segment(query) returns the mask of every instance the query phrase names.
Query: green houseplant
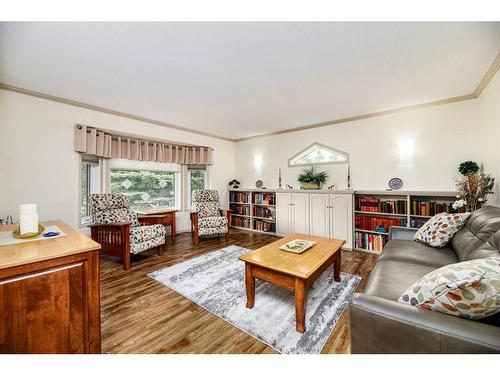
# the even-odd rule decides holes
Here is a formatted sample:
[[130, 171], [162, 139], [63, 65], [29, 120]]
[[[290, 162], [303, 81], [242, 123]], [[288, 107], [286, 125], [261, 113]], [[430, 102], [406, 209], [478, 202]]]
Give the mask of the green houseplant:
[[325, 171], [317, 172], [314, 166], [309, 167], [311, 168], [304, 169], [297, 179], [303, 189], [321, 189], [322, 185], [327, 181], [328, 177], [327, 173]]

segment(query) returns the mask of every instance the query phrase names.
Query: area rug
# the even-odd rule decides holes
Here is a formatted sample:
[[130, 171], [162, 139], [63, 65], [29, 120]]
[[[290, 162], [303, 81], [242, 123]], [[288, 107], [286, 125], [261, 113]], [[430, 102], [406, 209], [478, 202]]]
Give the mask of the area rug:
[[295, 318], [294, 293], [287, 290], [256, 279], [255, 304], [252, 309], [245, 308], [246, 296], [244, 278], [244, 263], [237, 258], [250, 250], [242, 247], [230, 246], [223, 249], [150, 273], [149, 276], [238, 328], [282, 353], [320, 353], [345, 308], [348, 304], [360, 281], [360, 277], [341, 272], [341, 282], [333, 281], [333, 267], [330, 267], [309, 287], [306, 312], [306, 332], [302, 335], [295, 330]]

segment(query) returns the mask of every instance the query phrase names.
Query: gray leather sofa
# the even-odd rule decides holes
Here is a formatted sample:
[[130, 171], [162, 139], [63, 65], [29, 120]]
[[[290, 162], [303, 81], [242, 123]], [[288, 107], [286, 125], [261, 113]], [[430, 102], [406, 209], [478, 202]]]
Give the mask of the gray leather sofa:
[[371, 274], [363, 294], [355, 294], [350, 307], [351, 353], [477, 353], [500, 352], [500, 313], [477, 322], [419, 308], [397, 302], [402, 293], [412, 284], [426, 274], [445, 265], [457, 262], [500, 255], [500, 208], [486, 206], [474, 212], [465, 225], [454, 237], [448, 247], [438, 249], [413, 241], [414, 229], [395, 227], [391, 228], [390, 238]]

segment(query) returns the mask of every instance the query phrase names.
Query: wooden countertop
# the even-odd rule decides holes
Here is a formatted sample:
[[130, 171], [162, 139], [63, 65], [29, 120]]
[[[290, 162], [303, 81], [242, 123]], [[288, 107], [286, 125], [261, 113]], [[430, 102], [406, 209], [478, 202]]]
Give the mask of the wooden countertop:
[[[56, 225], [67, 235], [63, 237], [41, 240], [12, 245], [0, 246], [0, 269], [12, 267], [65, 256], [95, 250], [100, 249], [101, 245], [61, 221], [47, 221], [39, 223], [45, 226], [52, 225]], [[16, 225], [0, 226], [0, 231], [10, 231], [15, 229]]]
[[229, 188], [228, 191], [241, 192], [264, 192], [287, 193], [293, 193], [316, 194], [347, 194], [351, 195], [354, 194], [354, 190], [338, 189], [339, 190], [317, 189], [261, 189], [251, 188], [247, 189], [243, 188], [233, 189], [235, 188]]

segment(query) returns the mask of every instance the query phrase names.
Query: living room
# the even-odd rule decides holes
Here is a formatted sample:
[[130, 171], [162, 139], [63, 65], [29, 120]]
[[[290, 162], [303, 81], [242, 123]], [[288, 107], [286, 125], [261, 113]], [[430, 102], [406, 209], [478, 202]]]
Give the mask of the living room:
[[0, 354], [463, 354], [500, 353], [500, 23], [491, 13], [487, 19], [425, 22], [305, 22], [172, 22], [16, 22], [6, 19], [0, 22], [0, 271]]

